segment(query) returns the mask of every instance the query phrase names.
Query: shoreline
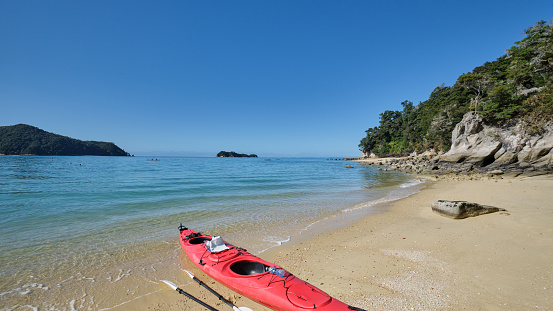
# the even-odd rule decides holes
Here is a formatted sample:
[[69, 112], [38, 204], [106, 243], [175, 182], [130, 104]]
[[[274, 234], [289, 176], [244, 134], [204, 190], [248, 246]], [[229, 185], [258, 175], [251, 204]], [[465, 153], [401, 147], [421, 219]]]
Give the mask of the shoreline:
[[[303, 237], [294, 237], [288, 242], [263, 252], [260, 257], [279, 265], [345, 303], [368, 310], [553, 310], [553, 273], [550, 269], [550, 256], [553, 252], [553, 192], [553, 175], [544, 175], [535, 177], [469, 180], [442, 179], [427, 182], [425, 188], [405, 198], [383, 204], [382, 212], [371, 214], [355, 219], [349, 219], [349, 224], [336, 229], [314, 231]], [[160, 285], [160, 289], [152, 294], [129, 302], [110, 310], [197, 310], [197, 304]], [[463, 200], [504, 208], [506, 212], [498, 212], [459, 220], [447, 218], [432, 212], [430, 204], [440, 199]], [[271, 310], [231, 291], [211, 279], [194, 266], [179, 249], [182, 267], [191, 271], [238, 306], [244, 306], [260, 311]], [[181, 288], [217, 308], [225, 308], [215, 297], [201, 289], [198, 285], [187, 280], [180, 284]], [[184, 276], [176, 272], [173, 280], [185, 280]]]
[[[512, 177], [471, 180], [461, 175], [437, 179], [428, 177], [423, 189], [405, 198], [377, 204], [374, 213], [347, 213], [337, 227], [335, 217], [316, 224], [303, 233], [292, 236], [288, 242], [262, 252], [259, 257], [277, 264], [343, 302], [368, 310], [457, 310], [461, 309], [510, 310], [530, 309], [553, 310], [553, 274], [550, 270], [550, 256], [553, 252], [553, 192], [553, 174], [534, 177]], [[165, 252], [156, 257], [153, 265], [151, 258], [143, 258], [142, 264], [131, 267], [118, 267], [113, 272], [113, 278], [103, 281], [111, 285], [109, 295], [103, 296], [89, 292], [72, 301], [70, 307], [77, 309], [86, 305], [111, 306], [101, 310], [198, 310], [199, 306], [185, 297], [176, 293], [159, 281], [166, 278], [210, 305], [222, 310], [229, 308], [178, 271], [183, 268], [191, 271], [199, 278], [238, 306], [244, 306], [259, 311], [271, 310], [233, 292], [204, 274], [189, 261], [175, 238], [164, 246]], [[449, 219], [432, 212], [430, 204], [440, 199], [451, 200], [463, 200], [504, 208], [507, 212], [500, 212], [459, 220]], [[91, 280], [83, 276], [77, 283], [95, 282], [100, 284], [101, 279]], [[13, 310], [33, 310], [31, 300], [28, 306], [21, 305]], [[125, 277], [129, 273], [136, 275], [133, 279]]]

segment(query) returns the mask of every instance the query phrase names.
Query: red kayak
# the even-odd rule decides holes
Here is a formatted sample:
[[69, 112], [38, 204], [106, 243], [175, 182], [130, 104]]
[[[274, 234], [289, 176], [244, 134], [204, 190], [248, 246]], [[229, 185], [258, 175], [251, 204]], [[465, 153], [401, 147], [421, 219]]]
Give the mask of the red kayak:
[[225, 242], [219, 237], [214, 237], [191, 230], [181, 225], [179, 229], [180, 233], [180, 242], [185, 253], [196, 266], [216, 280], [236, 292], [272, 309], [282, 311], [310, 310], [331, 311], [349, 311], [354, 310], [361, 311], [365, 310], [350, 306], [334, 298], [312, 285], [302, 280], [275, 264], [263, 260], [240, 248]]

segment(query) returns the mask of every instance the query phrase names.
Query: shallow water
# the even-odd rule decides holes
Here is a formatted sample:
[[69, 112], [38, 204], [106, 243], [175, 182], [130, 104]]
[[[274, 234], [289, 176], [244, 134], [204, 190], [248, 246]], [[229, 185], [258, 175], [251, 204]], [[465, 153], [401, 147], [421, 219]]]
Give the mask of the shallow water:
[[[345, 169], [345, 162], [320, 159], [202, 158], [163, 157], [151, 162], [145, 157], [62, 157], [0, 156], [0, 306], [1, 310], [34, 309], [71, 310], [82, 309], [89, 310], [108, 309], [156, 290], [151, 286], [136, 286], [172, 274], [182, 262], [177, 236], [180, 222], [199, 231], [222, 236], [233, 244], [247, 247], [250, 252], [258, 253], [277, 245], [306, 230], [315, 222], [346, 213], [372, 213], [376, 204], [404, 197], [416, 191], [419, 183], [410, 176], [394, 172], [384, 172], [355, 163], [353, 169]], [[113, 296], [122, 289], [126, 289], [125, 297]]]

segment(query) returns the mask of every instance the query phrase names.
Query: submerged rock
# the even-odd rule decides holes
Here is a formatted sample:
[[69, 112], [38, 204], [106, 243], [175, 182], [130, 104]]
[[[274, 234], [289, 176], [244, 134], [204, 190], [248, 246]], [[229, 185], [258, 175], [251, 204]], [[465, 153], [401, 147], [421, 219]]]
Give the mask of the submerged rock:
[[432, 203], [432, 210], [444, 216], [456, 219], [461, 219], [480, 215], [490, 213], [501, 211], [505, 211], [505, 209], [463, 201], [457, 201], [439, 200], [439, 201]]

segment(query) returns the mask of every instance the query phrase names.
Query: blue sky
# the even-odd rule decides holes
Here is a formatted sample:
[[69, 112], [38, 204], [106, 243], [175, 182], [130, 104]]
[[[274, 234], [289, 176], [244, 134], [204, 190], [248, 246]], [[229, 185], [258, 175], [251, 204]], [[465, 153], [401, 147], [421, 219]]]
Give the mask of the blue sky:
[[371, 1], [367, 0], [219, 1], [28, 1], [0, 0], [0, 125], [30, 124], [48, 131], [84, 140], [111, 141], [135, 155], [213, 156], [220, 150], [257, 154], [261, 156], [299, 156], [344, 157], [361, 155], [357, 146], [367, 128], [378, 125], [378, 115], [386, 110], [401, 110], [401, 101], [410, 100], [416, 104], [427, 99], [434, 88], [442, 84], [452, 85], [458, 76], [499, 57], [515, 42], [523, 38], [523, 30], [542, 20], [549, 21], [553, 16], [553, 1]]

